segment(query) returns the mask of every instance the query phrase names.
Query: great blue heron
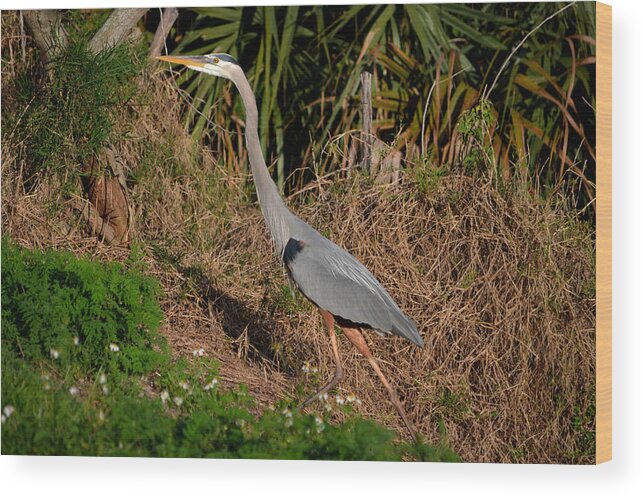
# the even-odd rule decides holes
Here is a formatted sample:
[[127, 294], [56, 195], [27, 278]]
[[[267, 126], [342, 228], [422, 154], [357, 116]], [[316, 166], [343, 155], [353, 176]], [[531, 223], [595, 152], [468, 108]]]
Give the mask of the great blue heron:
[[255, 97], [246, 76], [234, 57], [222, 52], [199, 56], [161, 56], [160, 60], [184, 65], [191, 69], [232, 80], [240, 93], [246, 110], [245, 135], [250, 164], [262, 213], [264, 217], [277, 253], [290, 278], [302, 293], [319, 309], [330, 338], [336, 369], [333, 377], [304, 403], [306, 405], [334, 387], [344, 376], [334, 328], [336, 321], [348, 339], [368, 361], [388, 392], [391, 401], [398, 411], [411, 435], [415, 437], [415, 431], [395, 391], [390, 385], [370, 351], [360, 330], [365, 328], [374, 330], [380, 334], [395, 334], [423, 347], [423, 341], [413, 321], [405, 315], [385, 289], [362, 263], [293, 214], [285, 205], [268, 171], [262, 152], [258, 134], [258, 112]]

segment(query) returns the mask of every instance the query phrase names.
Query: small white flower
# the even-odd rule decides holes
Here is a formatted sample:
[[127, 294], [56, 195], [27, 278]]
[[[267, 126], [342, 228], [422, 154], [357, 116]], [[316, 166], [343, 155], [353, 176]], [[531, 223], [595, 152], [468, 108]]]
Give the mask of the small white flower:
[[344, 398], [338, 394], [338, 395], [335, 396], [335, 400], [338, 405], [343, 405], [345, 402]]
[[1, 414], [1, 422], [3, 425], [6, 421], [7, 420], [4, 414]]
[[187, 381], [182, 381], [178, 384], [185, 390], [187, 390], [189, 389], [189, 385]]
[[314, 366], [312, 366], [306, 361], [302, 366], [302, 371], [306, 374], [313, 373], [313, 374], [318, 372], [318, 368]]
[[176, 396], [178, 397], [174, 397], [173, 402], [174, 400], [175, 405], [179, 407], [181, 406], [183, 402], [183, 398]]
[[285, 416], [285, 426], [290, 428], [293, 424], [293, 415], [291, 411], [287, 408], [284, 408], [281, 413]]
[[208, 391], [212, 389], [218, 384], [218, 380], [217, 378], [213, 378], [209, 383], [204, 386], [204, 390]]
[[13, 406], [9, 404], [5, 406], [3, 410], [5, 416], [8, 418], [13, 414], [15, 410]]
[[361, 404], [361, 400], [354, 395], [353, 393], [349, 393], [346, 398], [346, 400], [348, 403], [352, 403]]
[[73, 342], [75, 346], [78, 346], [79, 344], [79, 338], [78, 336], [74, 336], [73, 338]]
[[114, 343], [110, 343], [109, 347], [110, 351], [115, 352], [119, 352], [120, 350], [119, 346], [118, 345]]
[[193, 356], [204, 356], [205, 352], [206, 351], [202, 348], [193, 351]]
[[101, 373], [99, 377], [99, 383], [102, 385], [106, 384], [107, 380], [106, 374], [105, 373]]
[[162, 401], [164, 404], [168, 401], [170, 396], [168, 391], [166, 390], [164, 390], [160, 395], [160, 397]]
[[328, 393], [324, 392], [320, 397], [321, 400], [325, 402], [327, 402], [329, 397]]
[[79, 389], [75, 386], [73, 386], [69, 388], [69, 393], [73, 396], [75, 396], [79, 394]]
[[50, 354], [51, 358], [56, 359], [58, 359], [60, 355], [59, 351], [55, 349], [51, 348], [53, 349], [50, 349]]
[[325, 428], [325, 425], [322, 419], [318, 417], [315, 417], [315, 419], [316, 429], [317, 433], [321, 433]]
[[105, 396], [109, 394], [109, 389], [107, 385], [103, 385], [102, 387], [102, 391]]

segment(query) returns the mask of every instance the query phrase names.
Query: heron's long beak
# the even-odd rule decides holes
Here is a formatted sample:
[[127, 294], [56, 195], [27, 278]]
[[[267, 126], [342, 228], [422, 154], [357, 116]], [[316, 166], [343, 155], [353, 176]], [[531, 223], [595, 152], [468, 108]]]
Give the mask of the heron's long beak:
[[164, 61], [184, 65], [188, 67], [204, 67], [209, 59], [203, 56], [161, 56], [157, 59]]

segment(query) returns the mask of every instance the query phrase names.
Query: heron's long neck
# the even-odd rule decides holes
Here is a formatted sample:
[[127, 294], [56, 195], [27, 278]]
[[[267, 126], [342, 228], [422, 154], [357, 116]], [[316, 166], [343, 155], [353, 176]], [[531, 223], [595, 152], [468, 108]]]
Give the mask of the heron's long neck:
[[250, 164], [260, 205], [264, 217], [278, 253], [282, 252], [288, 239], [288, 232], [286, 220], [291, 214], [285, 205], [269, 172], [264, 159], [258, 134], [258, 112], [255, 97], [247, 79], [241, 70], [232, 80], [238, 89], [242, 98], [245, 107], [246, 117], [245, 135]]

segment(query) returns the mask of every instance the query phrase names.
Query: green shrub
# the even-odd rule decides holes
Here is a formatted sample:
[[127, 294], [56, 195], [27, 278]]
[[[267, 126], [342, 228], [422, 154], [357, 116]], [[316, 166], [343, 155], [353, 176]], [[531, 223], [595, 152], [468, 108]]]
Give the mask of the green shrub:
[[19, 138], [28, 141], [29, 165], [36, 170], [44, 168], [79, 173], [78, 165], [85, 165], [109, 143], [122, 138], [125, 131], [114, 127], [115, 115], [139, 92], [134, 78], [141, 73], [142, 65], [134, 47], [125, 43], [95, 54], [90, 51], [86, 40], [77, 36], [48, 65], [49, 72], [46, 84], [29, 74], [18, 79], [16, 91], [20, 103], [25, 109], [16, 125]]
[[70, 253], [47, 251], [29, 251], [18, 247], [3, 238], [2, 245], [2, 334], [3, 348], [9, 348], [30, 360], [47, 359], [69, 365], [74, 364], [90, 373], [102, 369], [113, 372], [120, 370], [135, 374], [147, 373], [168, 362], [169, 356], [165, 342], [155, 331], [160, 325], [162, 314], [157, 300], [158, 284], [135, 269], [128, 269], [117, 263], [101, 263], [77, 258]]
[[[292, 459], [375, 460], [400, 460], [404, 458], [435, 461], [458, 461], [457, 456], [446, 446], [394, 444], [394, 433], [374, 423], [356, 417], [346, 410], [349, 420], [339, 425], [330, 423], [328, 418], [304, 413], [283, 403], [257, 417], [249, 412], [254, 403], [243, 387], [236, 391], [221, 391], [217, 387], [205, 388], [213, 381], [204, 382], [198, 375], [199, 366], [190, 366], [184, 379], [171, 385], [176, 392], [163, 395], [146, 396], [133, 378], [120, 384], [107, 374], [103, 385], [99, 377], [83, 381], [66, 374], [62, 367], [54, 370], [42, 363], [34, 367], [9, 350], [2, 354], [2, 368], [3, 408], [10, 404], [14, 410], [2, 423], [2, 454], [133, 456]], [[107, 384], [108, 394], [101, 389]]]

